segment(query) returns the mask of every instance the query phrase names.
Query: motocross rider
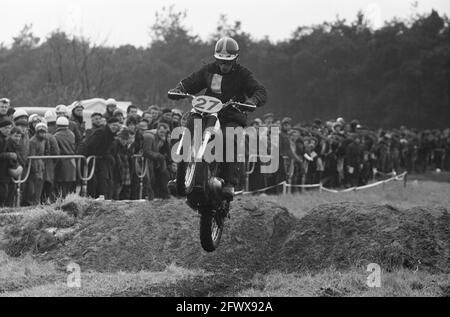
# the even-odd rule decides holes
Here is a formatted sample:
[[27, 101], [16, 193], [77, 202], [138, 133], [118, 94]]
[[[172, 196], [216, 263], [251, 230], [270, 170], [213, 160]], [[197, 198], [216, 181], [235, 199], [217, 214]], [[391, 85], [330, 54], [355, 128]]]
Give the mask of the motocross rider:
[[[216, 42], [214, 56], [215, 62], [204, 65], [201, 69], [193, 73], [188, 77], [180, 81], [176, 87], [169, 92], [175, 93], [183, 93], [196, 94], [206, 88], [204, 95], [214, 97], [219, 99], [224, 103], [232, 99], [237, 102], [254, 105], [258, 107], [262, 106], [266, 103], [267, 97], [267, 93], [265, 87], [255, 79], [252, 73], [246, 68], [238, 63], [239, 49], [238, 43], [233, 39], [229, 37], [223, 37]], [[225, 127], [243, 127], [247, 125], [247, 117], [245, 113], [233, 107], [226, 107], [217, 114], [221, 124], [223, 134], [225, 138], [223, 144], [226, 144], [226, 140]], [[224, 180], [225, 184], [223, 191], [225, 197], [232, 200], [234, 195], [234, 187], [238, 184], [239, 178], [239, 164], [236, 161], [232, 162], [225, 162], [221, 163], [221, 175]], [[172, 95], [170, 99], [179, 99]], [[236, 138], [234, 142], [236, 150]]]

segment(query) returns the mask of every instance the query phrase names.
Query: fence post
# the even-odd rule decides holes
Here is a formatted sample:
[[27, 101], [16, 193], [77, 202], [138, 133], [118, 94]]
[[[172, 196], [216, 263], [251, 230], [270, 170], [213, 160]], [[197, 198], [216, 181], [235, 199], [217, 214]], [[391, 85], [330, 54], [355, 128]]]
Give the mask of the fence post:
[[286, 195], [287, 193], [287, 183], [285, 180], [282, 184], [283, 188], [283, 195]]
[[87, 197], [87, 187], [88, 169], [88, 162], [86, 158], [84, 160], [85, 165], [84, 163], [83, 166], [83, 174], [81, 192], [81, 196], [83, 197]]
[[139, 177], [139, 200], [142, 200], [143, 192], [143, 177]]
[[141, 155], [136, 155], [134, 156], [135, 160], [135, 167], [136, 165], [135, 171], [138, 177], [139, 181], [139, 200], [141, 200], [143, 196], [143, 182], [146, 172], [147, 174], [148, 166], [147, 159]]
[[[20, 182], [16, 183], [15, 182], [16, 196], [15, 207], [20, 207], [21, 203], [21, 195]], [[20, 178], [19, 179], [20, 181]]]

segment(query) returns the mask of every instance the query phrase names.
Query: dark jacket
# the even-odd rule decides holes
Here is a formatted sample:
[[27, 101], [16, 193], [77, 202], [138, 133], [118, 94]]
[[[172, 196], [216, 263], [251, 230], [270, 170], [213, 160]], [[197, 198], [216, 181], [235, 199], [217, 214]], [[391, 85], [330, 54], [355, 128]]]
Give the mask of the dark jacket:
[[83, 121], [83, 117], [80, 117], [76, 115], [75, 116], [74, 109], [72, 111], [72, 115], [70, 119], [70, 121], [72, 121], [75, 123], [80, 134], [82, 140], [85, 136], [86, 132], [85, 126], [85, 122]]
[[[45, 153], [44, 155], [48, 156], [59, 155], [60, 153], [59, 147], [56, 139], [54, 135], [47, 133], [46, 136]], [[44, 177], [44, 181], [51, 182], [49, 183], [54, 183], [55, 175], [55, 168], [56, 160], [52, 159], [46, 159], [45, 161], [44, 159], [45, 168]]]
[[[55, 170], [55, 182], [72, 182], [76, 181], [76, 164], [75, 159], [61, 159], [56, 163]], [[60, 155], [75, 155], [75, 137], [72, 131], [65, 127], [58, 127], [55, 135], [60, 151]]]
[[[29, 156], [44, 156], [46, 147], [47, 140], [45, 139], [39, 140], [36, 135], [30, 139], [29, 146]], [[45, 172], [45, 164], [44, 160], [40, 159], [35, 159], [31, 161], [31, 166], [30, 177], [34, 179], [38, 179], [43, 180]]]
[[83, 139], [82, 131], [80, 129], [76, 122], [69, 120], [69, 129], [73, 132], [75, 136], [75, 140], [76, 146], [77, 147], [82, 143]]
[[16, 148], [16, 152], [18, 156], [19, 164], [20, 164], [24, 167], [28, 165], [29, 142], [31, 140], [27, 132], [26, 134], [23, 134], [19, 144]]
[[159, 166], [162, 161], [166, 161], [166, 163], [170, 161], [170, 143], [166, 140], [162, 140], [158, 135], [147, 130], [143, 135], [143, 156], [149, 159], [154, 162], [158, 163], [154, 166]]
[[[262, 106], [266, 103], [267, 97], [267, 93], [265, 87], [257, 81], [249, 70], [237, 63], [230, 72], [226, 74], [222, 74], [218, 66], [214, 62], [206, 65], [199, 70], [180, 82], [177, 88], [192, 94], [196, 94], [206, 88], [205, 95], [214, 97], [219, 99], [223, 102], [226, 102], [233, 98], [234, 101], [245, 102], [247, 98], [251, 98], [258, 107]], [[246, 126], [246, 115], [231, 107], [227, 107], [219, 112], [219, 118], [221, 122], [235, 122]]]
[[110, 129], [108, 125], [97, 129], [85, 140], [84, 146], [79, 149], [78, 153], [87, 157], [93, 155], [99, 156], [103, 156], [107, 155], [108, 151], [110, 148], [114, 140], [114, 133]]
[[11, 177], [10, 177], [8, 169], [12, 167], [14, 167], [13, 164], [12, 160], [8, 157], [10, 153], [15, 152], [7, 138], [2, 134], [0, 132], [0, 183], [7, 183], [10, 181]]

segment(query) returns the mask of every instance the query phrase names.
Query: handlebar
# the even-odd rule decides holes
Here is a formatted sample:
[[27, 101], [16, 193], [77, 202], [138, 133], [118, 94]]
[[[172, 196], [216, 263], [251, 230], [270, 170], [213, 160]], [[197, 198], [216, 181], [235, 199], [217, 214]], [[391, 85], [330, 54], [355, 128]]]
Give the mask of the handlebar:
[[169, 91], [168, 94], [168, 98], [171, 99], [178, 99], [191, 98], [193, 99], [197, 96], [190, 94], [181, 92], [177, 92]]
[[247, 104], [236, 102], [231, 102], [228, 104], [239, 111], [244, 112], [242, 111], [248, 112], [252, 112], [256, 109], [256, 105]]
[[[233, 101], [234, 100], [231, 100], [225, 103], [224, 104], [224, 108], [230, 106], [241, 112], [252, 112], [256, 109], [256, 105], [247, 104]], [[189, 98], [193, 99], [197, 97], [196, 96], [188, 93], [173, 91], [168, 91], [168, 98], [176, 100], [179, 99]]]

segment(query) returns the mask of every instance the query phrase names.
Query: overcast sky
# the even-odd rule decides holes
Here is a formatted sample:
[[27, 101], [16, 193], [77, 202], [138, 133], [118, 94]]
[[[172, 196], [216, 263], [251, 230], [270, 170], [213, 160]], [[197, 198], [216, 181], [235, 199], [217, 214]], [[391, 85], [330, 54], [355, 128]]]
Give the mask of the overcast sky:
[[245, 0], [82, 0], [0, 0], [0, 11], [2, 15], [0, 30], [0, 42], [10, 44], [13, 36], [17, 35], [24, 25], [32, 23], [34, 32], [37, 36], [44, 37], [57, 28], [72, 34], [82, 35], [97, 43], [105, 42], [109, 45], [116, 46], [126, 44], [145, 46], [150, 42], [148, 30], [155, 20], [155, 12], [173, 4], [176, 10], [187, 10], [186, 26], [194, 33], [205, 39], [214, 31], [221, 13], [227, 14], [229, 21], [242, 20], [242, 28], [258, 39], [267, 35], [273, 41], [285, 39], [300, 25], [308, 25], [335, 20], [336, 15], [353, 21], [358, 10], [366, 12], [375, 27], [381, 26], [384, 21], [396, 17], [406, 18], [416, 13], [429, 12], [433, 8], [450, 17], [450, 0], [419, 0], [417, 9], [413, 9], [413, 0]]

